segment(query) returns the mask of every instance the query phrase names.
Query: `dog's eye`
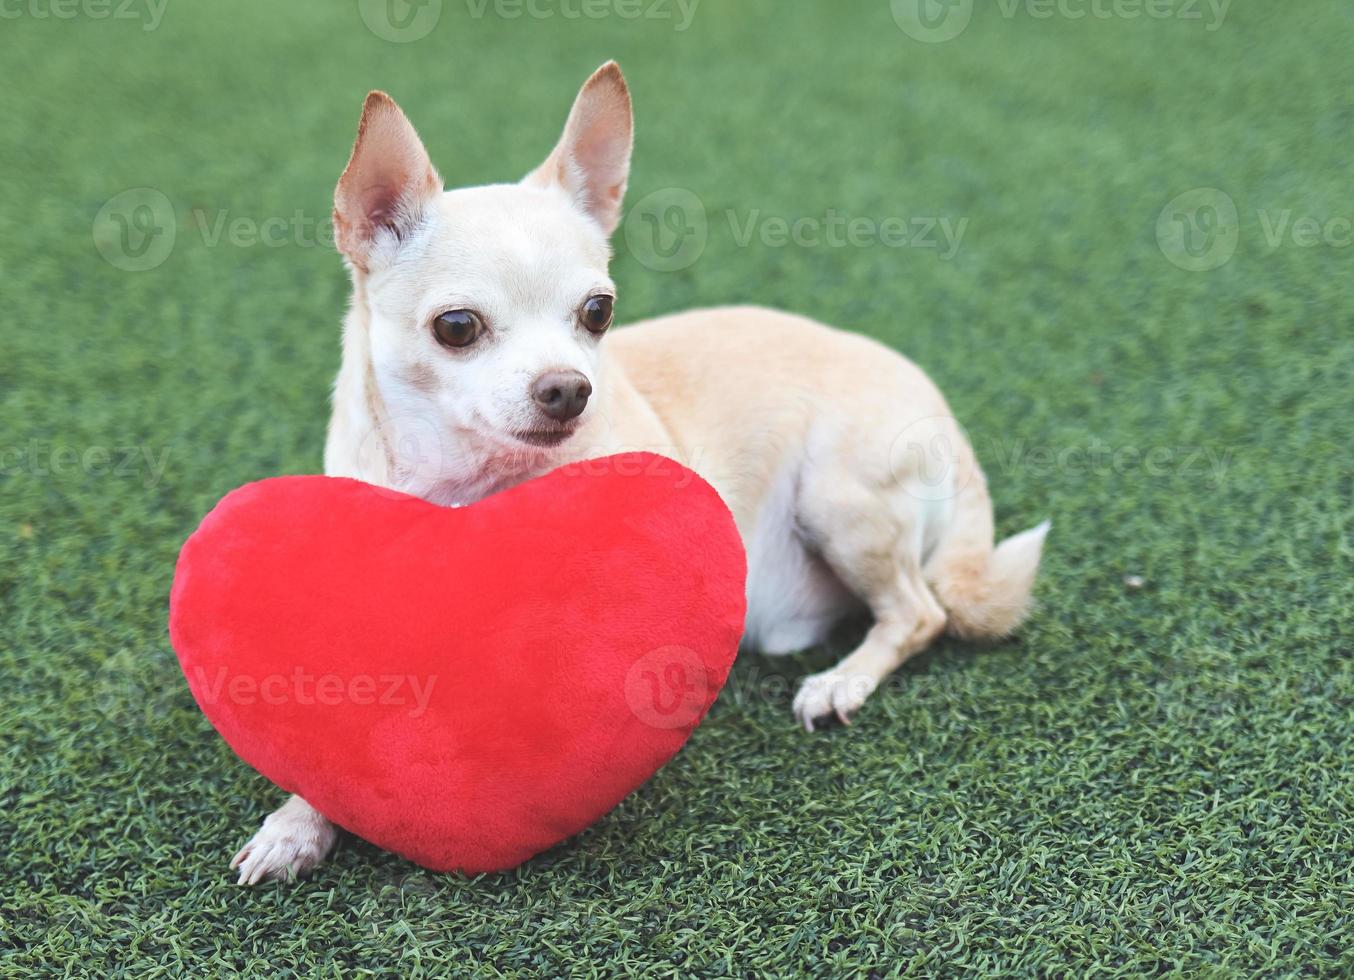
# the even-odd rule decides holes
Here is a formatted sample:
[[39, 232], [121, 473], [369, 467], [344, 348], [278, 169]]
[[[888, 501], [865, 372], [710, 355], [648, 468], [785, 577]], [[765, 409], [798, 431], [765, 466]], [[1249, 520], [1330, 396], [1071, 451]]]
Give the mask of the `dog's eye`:
[[468, 310], [451, 310], [440, 315], [433, 321], [433, 331], [438, 342], [448, 348], [463, 348], [473, 344], [483, 330], [483, 323], [478, 315]]
[[583, 326], [591, 332], [599, 334], [608, 329], [612, 322], [613, 314], [613, 298], [606, 295], [598, 295], [587, 300], [581, 310], [580, 315]]

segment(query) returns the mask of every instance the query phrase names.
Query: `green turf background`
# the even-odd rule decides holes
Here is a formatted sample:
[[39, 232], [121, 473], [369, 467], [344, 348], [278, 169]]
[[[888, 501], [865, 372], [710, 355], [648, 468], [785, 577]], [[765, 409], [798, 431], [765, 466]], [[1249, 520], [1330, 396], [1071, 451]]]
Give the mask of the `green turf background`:
[[[1133, 18], [1130, 0], [1031, 8], [980, 2], [958, 38], [922, 44], [900, 29], [887, 2], [701, 2], [685, 32], [667, 18], [500, 16], [514, 9], [449, 0], [426, 38], [393, 44], [365, 28], [356, 2], [170, 2], [153, 31], [143, 0], [124, 17], [46, 16], [48, 0], [8, 0], [0, 27], [0, 691], [0, 973], [317, 975], [645, 971], [657, 975], [823, 972], [1260, 976], [1354, 972], [1354, 848], [1351, 485], [1354, 248], [1267, 239], [1268, 227], [1308, 215], [1344, 242], [1354, 213], [1354, 5], [1336, 0], [1235, 0], [1223, 16]], [[346, 282], [337, 255], [321, 245], [209, 245], [194, 219], [324, 218], [367, 89], [389, 89], [414, 118], [449, 185], [515, 178], [545, 155], [581, 79], [613, 55], [629, 76], [639, 121], [630, 200], [673, 185], [692, 190], [709, 214], [705, 251], [683, 271], [654, 272], [619, 241], [615, 267], [624, 319], [731, 300], [779, 305], [882, 338], [921, 362], [949, 395], [987, 467], [1003, 532], [1054, 519], [1036, 613], [1019, 638], [988, 652], [948, 640], [904, 668], [847, 729], [806, 736], [791, 721], [793, 683], [840, 650], [775, 662], [748, 656], [686, 751], [598, 826], [511, 873], [466, 880], [429, 873], [351, 841], [311, 882], [238, 890], [225, 862], [280, 795], [232, 755], [195, 708], [166, 641], [166, 601], [176, 549], [219, 495], [248, 479], [318, 470]], [[967, 218], [960, 249], [740, 245], [725, 217]], [[1158, 218], [1173, 197], [1200, 186], [1226, 193], [1240, 214], [1235, 254], [1212, 272], [1179, 269], [1158, 245]], [[130, 187], [157, 188], [173, 206], [174, 248], [157, 268], [133, 273], [102, 259], [92, 232], [104, 202]]]

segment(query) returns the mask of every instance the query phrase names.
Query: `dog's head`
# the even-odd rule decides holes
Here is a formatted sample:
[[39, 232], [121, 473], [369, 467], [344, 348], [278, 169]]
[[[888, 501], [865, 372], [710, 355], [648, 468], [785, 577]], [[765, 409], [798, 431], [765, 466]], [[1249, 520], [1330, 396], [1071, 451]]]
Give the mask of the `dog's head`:
[[355, 303], [364, 305], [372, 380], [390, 417], [435, 425], [451, 444], [438, 468], [469, 467], [497, 457], [547, 456], [566, 442], [596, 409], [601, 337], [611, 324], [615, 287], [608, 275], [609, 237], [616, 226], [628, 174], [632, 137], [630, 98], [619, 67], [608, 62], [589, 78], [578, 94], [558, 144], [541, 165], [519, 182], [446, 191], [414, 128], [394, 101], [379, 91], [367, 96], [351, 158], [336, 187], [334, 219], [337, 243], [354, 273]]

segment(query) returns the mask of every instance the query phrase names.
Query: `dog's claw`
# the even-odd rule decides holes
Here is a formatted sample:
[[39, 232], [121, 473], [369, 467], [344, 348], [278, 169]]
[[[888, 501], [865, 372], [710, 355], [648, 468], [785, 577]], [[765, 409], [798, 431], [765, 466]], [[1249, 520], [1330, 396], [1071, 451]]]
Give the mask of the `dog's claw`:
[[301, 802], [300, 806], [290, 803], [267, 817], [258, 832], [231, 858], [230, 869], [239, 869], [237, 885], [251, 886], [267, 880], [294, 881], [307, 875], [322, 862], [332, 847], [337, 835], [333, 825]]
[[808, 733], [815, 732], [815, 720], [834, 718], [844, 726], [850, 726], [854, 715], [874, 689], [875, 683], [868, 677], [861, 675], [849, 675], [833, 669], [806, 678], [795, 698], [793, 707], [795, 715]]

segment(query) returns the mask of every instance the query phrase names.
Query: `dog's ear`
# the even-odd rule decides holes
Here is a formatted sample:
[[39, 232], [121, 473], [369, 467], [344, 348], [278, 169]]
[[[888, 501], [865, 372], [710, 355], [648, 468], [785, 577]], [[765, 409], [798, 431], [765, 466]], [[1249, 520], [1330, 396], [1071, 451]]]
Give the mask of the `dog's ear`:
[[575, 100], [559, 143], [542, 164], [522, 181], [541, 186], [559, 185], [563, 187], [583, 210], [609, 235], [617, 225], [628, 176], [632, 144], [632, 114], [629, 93], [619, 66], [612, 60], [603, 65], [585, 82]]
[[373, 91], [366, 98], [351, 158], [335, 189], [334, 225], [337, 247], [357, 268], [366, 269], [374, 246], [383, 235], [397, 241], [409, 233], [419, 220], [427, 202], [442, 190], [442, 182], [415, 130], [395, 101], [383, 92]]

